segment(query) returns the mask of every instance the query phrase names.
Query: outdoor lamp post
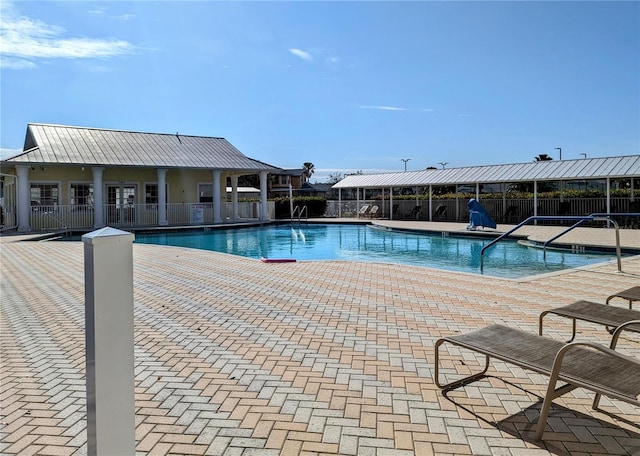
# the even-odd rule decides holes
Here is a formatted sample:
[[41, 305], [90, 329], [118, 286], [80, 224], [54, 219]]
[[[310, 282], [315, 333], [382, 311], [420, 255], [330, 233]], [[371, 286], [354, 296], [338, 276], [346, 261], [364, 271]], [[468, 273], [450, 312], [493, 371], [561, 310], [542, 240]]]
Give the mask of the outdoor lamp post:
[[554, 149], [554, 150], [558, 150], [559, 152], [559, 160], [562, 160], [562, 149], [561, 147], [557, 147], [555, 148]]
[[405, 158], [407, 159], [401, 159], [399, 160], [404, 162], [404, 170], [406, 173], [407, 169], [407, 162], [412, 159], [409, 158]]
[[442, 165], [442, 169], [445, 169], [445, 167], [448, 163], [449, 165], [449, 162], [439, 162], [440, 165]]

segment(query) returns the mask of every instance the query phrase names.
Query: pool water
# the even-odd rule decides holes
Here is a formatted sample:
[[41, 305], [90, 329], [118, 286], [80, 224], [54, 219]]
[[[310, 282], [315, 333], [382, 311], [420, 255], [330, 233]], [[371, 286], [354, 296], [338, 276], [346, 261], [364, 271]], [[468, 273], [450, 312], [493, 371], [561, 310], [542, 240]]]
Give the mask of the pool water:
[[614, 255], [595, 253], [573, 253], [548, 249], [545, 261], [542, 249], [523, 246], [512, 240], [505, 240], [496, 244], [485, 252], [484, 264], [481, 271], [481, 248], [492, 240], [465, 236], [450, 236], [434, 233], [391, 231], [365, 225], [345, 224], [310, 224], [292, 225], [286, 224], [205, 231], [191, 231], [160, 233], [136, 233], [135, 242], [140, 243], [178, 246], [215, 251], [252, 258], [311, 260], [342, 260], [366, 262], [386, 262], [481, 274], [509, 278], [516, 278], [582, 266], [615, 259]]

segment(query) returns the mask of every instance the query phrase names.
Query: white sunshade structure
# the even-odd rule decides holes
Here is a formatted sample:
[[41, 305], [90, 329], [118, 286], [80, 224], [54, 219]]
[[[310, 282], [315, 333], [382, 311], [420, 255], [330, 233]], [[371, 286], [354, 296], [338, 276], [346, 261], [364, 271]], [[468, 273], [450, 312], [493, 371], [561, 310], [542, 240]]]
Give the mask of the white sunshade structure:
[[631, 200], [634, 200], [634, 179], [640, 178], [640, 155], [608, 157], [553, 161], [555, 160], [498, 165], [491, 165], [441, 169], [433, 169], [363, 175], [349, 175], [331, 187], [338, 190], [347, 189], [381, 189], [428, 187], [462, 185], [475, 185], [478, 198], [480, 184], [489, 184], [534, 182], [534, 200], [537, 193], [537, 183], [547, 181], [598, 180], [606, 180], [607, 198], [607, 208], [609, 208], [611, 179], [631, 179]]
[[624, 156], [556, 161], [541, 161], [500, 165], [489, 165], [458, 168], [436, 169], [364, 175], [349, 175], [331, 188], [385, 188], [419, 187], [453, 185], [464, 185], [488, 183], [508, 183], [571, 180], [585, 180], [627, 178], [640, 178], [640, 155]]

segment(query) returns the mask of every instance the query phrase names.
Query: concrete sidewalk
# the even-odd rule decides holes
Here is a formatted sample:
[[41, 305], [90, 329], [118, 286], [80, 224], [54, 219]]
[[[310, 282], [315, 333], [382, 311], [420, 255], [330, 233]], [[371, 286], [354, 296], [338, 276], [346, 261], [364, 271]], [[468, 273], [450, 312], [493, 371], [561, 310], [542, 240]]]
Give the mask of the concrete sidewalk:
[[[590, 409], [593, 394], [579, 389], [555, 401], [543, 442], [531, 440], [547, 378], [495, 361], [487, 378], [443, 396], [433, 382], [433, 345], [437, 338], [498, 322], [536, 333], [538, 316], [543, 310], [582, 299], [603, 302], [607, 295], [640, 283], [640, 258], [626, 258], [622, 274], [611, 263], [518, 281], [393, 264], [330, 261], [271, 264], [214, 252], [134, 243], [136, 423], [137, 455], [220, 455], [459, 455], [638, 454], [640, 450], [640, 410], [635, 406], [604, 398], [601, 412]], [[81, 242], [16, 242], [18, 238], [3, 238], [0, 247], [1, 272], [0, 365], [0, 454], [86, 455], [86, 413], [85, 409], [83, 251]], [[444, 372], [453, 378], [476, 367], [474, 359], [454, 349], [443, 357]], [[586, 323], [578, 325], [578, 338], [607, 343], [608, 333], [600, 327]], [[571, 324], [550, 316], [547, 336], [565, 339]], [[640, 339], [634, 334], [621, 340], [620, 350], [635, 357], [640, 351]]]

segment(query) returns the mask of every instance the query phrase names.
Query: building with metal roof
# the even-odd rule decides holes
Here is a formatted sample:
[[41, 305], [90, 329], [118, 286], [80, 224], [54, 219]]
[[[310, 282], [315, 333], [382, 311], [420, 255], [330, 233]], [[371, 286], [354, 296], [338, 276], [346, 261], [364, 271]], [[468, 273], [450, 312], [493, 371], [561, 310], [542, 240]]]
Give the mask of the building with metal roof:
[[468, 167], [372, 174], [349, 175], [333, 186], [333, 188], [386, 188], [418, 187], [480, 184], [487, 183], [508, 183], [568, 180], [582, 180], [607, 179], [640, 177], [640, 155], [624, 156], [555, 161], [554, 160], [498, 165], [473, 166]]
[[[541, 211], [548, 215], [554, 215], [561, 212], [583, 215], [595, 206], [598, 211], [612, 212], [616, 207], [612, 205], [611, 194], [612, 187], [619, 189], [622, 182], [629, 196], [620, 198], [620, 207], [637, 208], [636, 192], [640, 189], [640, 155], [608, 157], [567, 160], [550, 160], [498, 165], [489, 165], [442, 169], [430, 168], [425, 170], [370, 174], [356, 174], [347, 176], [331, 187], [339, 191], [339, 206], [342, 207], [343, 192], [348, 190], [347, 195], [355, 194], [358, 205], [348, 210], [357, 212], [367, 192], [377, 191], [382, 193], [382, 205], [388, 199], [389, 203], [384, 213], [392, 217], [398, 206], [393, 204], [393, 197], [399, 192], [405, 194], [408, 189], [415, 194], [416, 200], [411, 217], [416, 213], [426, 214], [426, 220], [433, 220], [433, 216], [442, 213], [454, 214], [449, 220], [460, 220], [466, 206], [458, 201], [458, 196], [454, 197], [455, 201], [439, 201], [438, 207], [434, 207], [433, 196], [443, 188], [454, 188], [453, 194], [471, 193], [478, 200], [484, 198], [483, 189], [493, 192], [494, 200], [488, 202], [495, 211], [506, 217], [511, 208], [508, 194], [511, 190], [530, 185], [532, 196], [529, 201], [519, 201], [518, 213], [522, 215], [540, 215]], [[574, 204], [571, 210], [569, 202], [564, 200], [562, 190], [584, 188], [600, 188], [605, 194], [603, 206], [595, 200], [591, 206]], [[548, 201], [547, 208], [541, 208], [538, 198], [539, 188], [550, 188], [554, 182], [561, 191], [557, 201]], [[428, 205], [419, 203], [418, 195], [428, 195]], [[502, 193], [501, 202], [495, 199], [496, 193]]]
[[[3, 183], [3, 219], [5, 227], [16, 224], [19, 231], [30, 231], [56, 221], [59, 226], [78, 226], [77, 219], [82, 215], [85, 226], [91, 220], [90, 227], [115, 226], [165, 225], [199, 223], [221, 223], [226, 220], [240, 220], [244, 218], [270, 219], [270, 211], [267, 204], [267, 176], [282, 169], [246, 156], [224, 138], [114, 130], [84, 127], [30, 123], [27, 128], [23, 151], [1, 162]], [[237, 201], [238, 176], [260, 175], [260, 202], [257, 208], [247, 208]], [[226, 192], [227, 180], [231, 181], [232, 193], [231, 202], [227, 205]], [[50, 217], [41, 217], [46, 212]]]

